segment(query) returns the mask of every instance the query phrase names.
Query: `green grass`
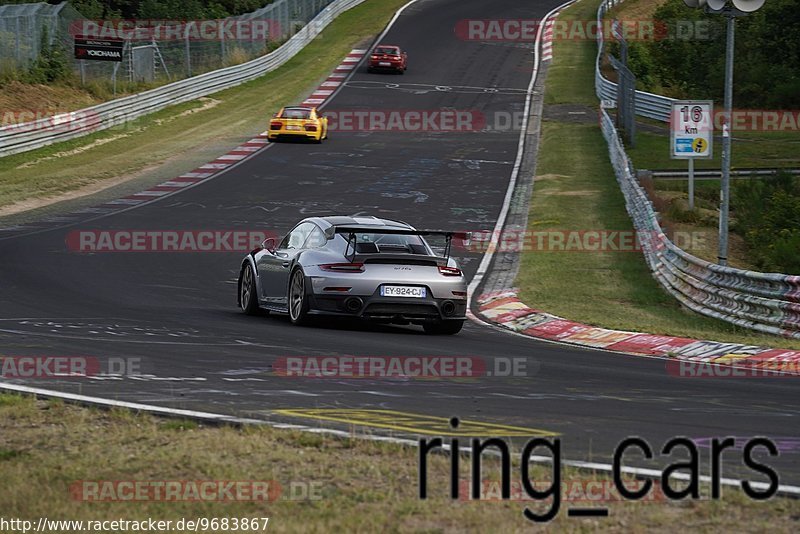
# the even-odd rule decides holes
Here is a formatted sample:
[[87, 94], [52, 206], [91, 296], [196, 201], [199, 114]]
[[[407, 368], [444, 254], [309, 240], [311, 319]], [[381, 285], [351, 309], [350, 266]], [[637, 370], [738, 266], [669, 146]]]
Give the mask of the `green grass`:
[[[429, 455], [428, 500], [418, 499], [418, 449], [385, 443], [260, 427], [216, 427], [170, 428], [172, 421], [130, 412], [123, 414], [63, 404], [54, 405], [31, 398], [6, 402], [0, 393], [0, 477], [3, 481], [0, 503], [4, 518], [85, 520], [177, 520], [181, 518], [270, 517], [268, 532], [526, 532], [535, 526], [521, 515], [525, 505], [545, 510], [550, 505], [527, 502], [451, 501], [448, 496], [449, 459], [442, 455]], [[777, 498], [763, 503], [749, 500], [738, 490], [724, 488], [722, 501], [640, 502], [613, 501], [597, 503], [610, 508], [610, 517], [603, 519], [574, 519], [566, 517], [566, 508], [574, 504], [565, 499], [552, 526], [561, 531], [668, 532], [679, 522], [684, 528], [711, 531], [796, 531], [800, 501]], [[145, 500], [138, 502], [88, 502], [73, 498], [69, 487], [77, 481], [176, 481], [276, 481], [283, 489], [280, 498], [271, 502], [255, 501], [201, 502]], [[606, 475], [563, 468], [563, 481], [608, 481]], [[551, 467], [532, 466], [530, 477], [538, 483], [547, 484], [552, 478]], [[498, 482], [498, 463], [488, 456], [483, 461], [484, 478]], [[314, 498], [289, 499], [291, 485], [314, 488]], [[519, 484], [519, 450], [513, 456], [512, 483]], [[469, 480], [469, 456], [462, 456], [460, 480]]]
[[[737, 132], [732, 142], [732, 168], [800, 168], [800, 132]], [[666, 127], [662, 134], [639, 131], [636, 137], [636, 147], [629, 149], [628, 153], [637, 169], [687, 169], [687, 161], [669, 158], [669, 131]], [[695, 160], [695, 169], [721, 169], [722, 144], [717, 138], [713, 150], [713, 158]]]
[[321, 35], [281, 68], [246, 84], [212, 95], [203, 102], [192, 102], [171, 107], [121, 127], [29, 152], [0, 159], [0, 207], [36, 198], [54, 198], [64, 194], [117, 179], [121, 176], [134, 177], [146, 175], [152, 184], [191, 170], [266, 129], [267, 118], [284, 104], [295, 103], [317, 86], [351, 49], [366, 42], [382, 29], [393, 14], [407, 0], [369, 0], [363, 4], [344, 13], [325, 29]]
[[[521, 289], [520, 299], [532, 307], [588, 324], [618, 329], [792, 348], [800, 348], [799, 342], [757, 334], [684, 310], [652, 277], [640, 252], [533, 252], [523, 254], [517, 284]], [[528, 223], [528, 230], [632, 230], [632, 225], [625, 209], [624, 200], [609, 161], [607, 146], [598, 125], [594, 122], [582, 124], [547, 121], [543, 123], [537, 170]], [[586, 103], [586, 87], [592, 87], [595, 43], [583, 41], [555, 42], [554, 63], [549, 70], [546, 86], [545, 103]], [[598, 1], [584, 1], [566, 10], [562, 16], [584, 20], [590, 19], [598, 6]]]

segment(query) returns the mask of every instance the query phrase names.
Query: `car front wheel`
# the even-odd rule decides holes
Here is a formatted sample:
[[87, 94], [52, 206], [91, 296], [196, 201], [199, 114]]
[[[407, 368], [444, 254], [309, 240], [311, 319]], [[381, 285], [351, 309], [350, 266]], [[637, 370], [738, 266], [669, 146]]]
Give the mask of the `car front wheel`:
[[251, 266], [248, 263], [242, 271], [239, 286], [239, 303], [243, 312], [248, 315], [257, 315], [259, 311], [258, 300], [256, 293], [256, 283]]

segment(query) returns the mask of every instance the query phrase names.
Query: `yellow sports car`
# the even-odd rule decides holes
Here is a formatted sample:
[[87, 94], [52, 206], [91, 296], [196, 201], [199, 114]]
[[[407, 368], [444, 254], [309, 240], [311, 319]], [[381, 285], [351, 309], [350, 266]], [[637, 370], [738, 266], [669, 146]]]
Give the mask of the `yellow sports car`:
[[328, 138], [328, 118], [318, 115], [316, 107], [294, 106], [283, 108], [271, 118], [267, 137], [270, 142], [283, 138], [307, 139], [319, 143]]

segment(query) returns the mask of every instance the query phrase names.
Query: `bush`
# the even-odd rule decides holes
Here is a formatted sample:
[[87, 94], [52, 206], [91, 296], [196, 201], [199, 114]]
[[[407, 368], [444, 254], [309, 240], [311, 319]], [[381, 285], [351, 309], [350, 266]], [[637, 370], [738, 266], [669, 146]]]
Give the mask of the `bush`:
[[732, 199], [732, 206], [735, 217], [734, 229], [743, 236], [755, 263], [760, 269], [800, 275], [800, 179], [784, 172], [773, 178], [742, 181], [734, 184]]
[[50, 46], [47, 27], [44, 25], [42, 35], [40, 53], [36, 60], [31, 64], [25, 77], [25, 81], [32, 83], [49, 83], [71, 79], [72, 74], [69, 62], [63, 49], [57, 44]]
[[[722, 100], [724, 88], [724, 65], [726, 38], [724, 17], [705, 13], [701, 10], [688, 8], [682, 0], [668, 0], [654, 12], [654, 18], [664, 24], [670, 38], [632, 43], [630, 67], [646, 90], [661, 90], [671, 96], [684, 98]], [[800, 106], [800, 53], [800, 11], [797, 7], [797, 0], [770, 0], [759, 11], [737, 19], [734, 97], [737, 108], [796, 109]], [[678, 38], [681, 25], [684, 29], [691, 27], [688, 38]]]

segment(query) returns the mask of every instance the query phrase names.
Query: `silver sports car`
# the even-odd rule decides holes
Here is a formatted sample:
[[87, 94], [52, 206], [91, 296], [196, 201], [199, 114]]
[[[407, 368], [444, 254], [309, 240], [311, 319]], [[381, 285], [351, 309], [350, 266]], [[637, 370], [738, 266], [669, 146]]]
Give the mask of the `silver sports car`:
[[[454, 259], [449, 257], [451, 239], [468, 239], [468, 234], [453, 232], [417, 230], [406, 223], [372, 217], [310, 217], [301, 221], [278, 243], [272, 238], [265, 240], [260, 248], [252, 251], [242, 262], [238, 284], [238, 303], [247, 315], [267, 311], [287, 313], [294, 324], [302, 323], [311, 315], [334, 315], [360, 318], [393, 324], [420, 324], [429, 334], [456, 334], [462, 329], [467, 307], [467, 290], [465, 278]], [[446, 243], [443, 257], [434, 253], [424, 236], [442, 236]]]

